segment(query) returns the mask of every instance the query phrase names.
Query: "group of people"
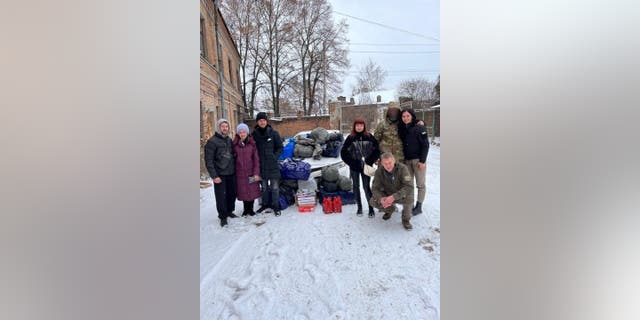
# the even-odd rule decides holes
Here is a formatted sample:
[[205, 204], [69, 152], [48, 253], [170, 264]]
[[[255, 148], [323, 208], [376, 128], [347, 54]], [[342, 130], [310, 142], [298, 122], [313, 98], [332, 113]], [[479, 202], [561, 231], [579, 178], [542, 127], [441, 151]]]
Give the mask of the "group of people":
[[256, 117], [256, 125], [252, 133], [246, 124], [242, 123], [237, 126], [235, 136], [232, 141], [229, 135], [230, 128], [229, 121], [225, 119], [217, 120], [215, 135], [208, 140], [204, 148], [205, 164], [214, 184], [214, 192], [220, 225], [223, 227], [228, 224], [227, 219], [238, 217], [234, 214], [236, 198], [243, 202], [244, 209], [242, 215], [254, 216], [257, 212], [253, 210], [255, 200], [261, 197], [261, 207], [257, 210], [258, 214], [268, 209], [272, 209], [277, 217], [281, 214], [279, 203], [279, 181], [281, 177], [277, 160], [282, 152], [283, 146], [279, 133], [268, 124], [266, 112], [259, 112]]
[[[359, 118], [354, 121], [350, 135], [346, 138], [341, 151], [341, 156], [344, 162], [349, 166], [357, 208], [356, 213], [359, 217], [363, 214], [360, 190], [360, 179], [368, 205], [368, 214], [371, 219], [375, 216], [374, 207], [384, 212], [383, 219], [388, 220], [397, 208], [396, 204], [403, 204], [402, 219], [403, 227], [408, 230], [413, 229], [410, 221], [411, 217], [422, 213], [422, 206], [426, 193], [425, 181], [426, 177], [426, 162], [429, 146], [428, 136], [424, 125], [420, 125], [413, 110], [392, 106], [387, 110], [385, 119], [377, 125], [374, 135], [368, 132], [364, 119]], [[365, 166], [371, 166], [375, 163], [379, 163], [379, 167], [375, 172], [372, 185], [369, 176], [365, 174]], [[414, 178], [419, 192], [414, 206]]]
[[[422, 207], [426, 194], [425, 182], [426, 176], [426, 162], [429, 146], [428, 136], [424, 125], [420, 125], [413, 110], [392, 106], [387, 110], [385, 119], [377, 125], [374, 135], [367, 130], [365, 120], [359, 117], [354, 121], [351, 132], [344, 142], [341, 152], [341, 158], [349, 166], [357, 208], [357, 216], [363, 216], [363, 209], [360, 189], [362, 185], [368, 205], [368, 215], [371, 219], [375, 216], [374, 207], [384, 212], [383, 219], [388, 220], [397, 209], [396, 204], [402, 204], [402, 224], [405, 229], [412, 230], [411, 217], [422, 213]], [[242, 123], [237, 126], [235, 136], [232, 141], [229, 135], [229, 122], [225, 119], [218, 120], [215, 135], [205, 144], [205, 163], [214, 184], [217, 211], [221, 226], [227, 225], [227, 219], [238, 217], [234, 214], [236, 198], [244, 203], [243, 215], [255, 216], [254, 201], [261, 197], [261, 207], [256, 211], [260, 213], [271, 208], [278, 217], [281, 213], [279, 203], [279, 181], [281, 177], [277, 159], [283, 151], [282, 141], [278, 132], [268, 124], [266, 113], [261, 112], [256, 115], [256, 125], [251, 133], [247, 125]], [[365, 166], [373, 166], [375, 162], [380, 165], [374, 174], [372, 183], [370, 175], [365, 174]], [[414, 179], [418, 190], [416, 202], [414, 206]]]

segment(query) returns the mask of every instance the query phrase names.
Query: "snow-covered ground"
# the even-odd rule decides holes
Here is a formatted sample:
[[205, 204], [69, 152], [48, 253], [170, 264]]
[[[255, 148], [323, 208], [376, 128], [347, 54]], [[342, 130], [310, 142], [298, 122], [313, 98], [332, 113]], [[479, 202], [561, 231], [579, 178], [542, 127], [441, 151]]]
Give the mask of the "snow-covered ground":
[[[343, 213], [324, 215], [319, 204], [313, 213], [299, 213], [295, 206], [288, 207], [279, 218], [267, 213], [248, 218], [229, 219], [229, 227], [221, 228], [217, 217], [213, 188], [201, 189], [200, 266], [200, 312], [202, 320], [217, 319], [440, 319], [440, 147], [431, 146], [427, 163], [427, 197], [423, 208], [426, 212], [411, 219], [414, 229], [408, 232], [402, 228], [400, 212], [396, 212], [389, 221], [383, 221], [379, 212], [373, 220], [366, 217], [366, 203], [364, 216], [356, 217], [356, 205], [343, 205]], [[242, 203], [237, 201], [235, 213], [241, 214]], [[346, 167], [341, 172], [346, 175]]]

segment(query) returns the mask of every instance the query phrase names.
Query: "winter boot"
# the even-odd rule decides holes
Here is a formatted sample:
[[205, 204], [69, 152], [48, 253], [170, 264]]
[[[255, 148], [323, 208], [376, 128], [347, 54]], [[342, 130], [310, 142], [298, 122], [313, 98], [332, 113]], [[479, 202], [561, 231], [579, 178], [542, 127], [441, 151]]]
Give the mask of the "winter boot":
[[227, 222], [227, 218], [222, 218], [221, 220], [220, 218], [220, 223], [221, 227], [225, 227], [228, 223]]
[[362, 207], [362, 203], [360, 201], [356, 201], [357, 203], [357, 210], [356, 215], [358, 216], [362, 216], [363, 214]]
[[416, 201], [416, 206], [414, 207], [412, 211], [412, 215], [415, 216], [420, 214], [423, 213], [422, 210], [422, 204], [418, 201], [417, 203]]
[[257, 213], [261, 213], [267, 209], [269, 207], [265, 205], [261, 205], [261, 206], [257, 211]]
[[338, 196], [337, 196], [333, 198], [333, 211], [337, 213], [342, 213], [342, 201], [340, 197]]
[[390, 219], [391, 215], [397, 210], [397, 207], [394, 205], [391, 206], [393, 207], [386, 208], [384, 211], [385, 213], [382, 218], [384, 219], [382, 220], [386, 220]]
[[403, 218], [402, 223], [403, 227], [407, 230], [412, 230], [412, 226], [409, 220], [404, 220]]
[[281, 215], [281, 211], [278, 209], [274, 209], [274, 214], [275, 216], [279, 216]]
[[231, 213], [228, 213], [228, 218], [236, 218], [239, 217], [232, 212], [229, 212]]
[[369, 207], [369, 212], [368, 214], [369, 218], [374, 218], [375, 216], [375, 215], [373, 207]]
[[255, 214], [255, 212], [253, 210], [253, 205], [254, 201], [243, 201], [243, 211], [242, 216], [245, 217], [249, 215], [250, 216], [254, 216]]
[[247, 201], [243, 201], [243, 211], [241, 216], [244, 217], [248, 216], [249, 214], [249, 207]]

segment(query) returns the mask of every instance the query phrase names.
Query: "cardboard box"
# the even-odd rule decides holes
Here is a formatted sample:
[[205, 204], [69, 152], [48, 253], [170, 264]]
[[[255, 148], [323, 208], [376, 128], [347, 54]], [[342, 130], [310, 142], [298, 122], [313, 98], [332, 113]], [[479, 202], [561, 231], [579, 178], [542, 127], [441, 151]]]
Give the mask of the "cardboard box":
[[310, 191], [302, 189], [296, 193], [295, 198], [295, 204], [298, 206], [302, 206], [311, 205], [315, 206], [317, 203], [317, 199], [315, 191]]
[[298, 208], [298, 212], [310, 212], [314, 211], [317, 201], [316, 192], [311, 190], [303, 189], [299, 189], [295, 196], [295, 203]]

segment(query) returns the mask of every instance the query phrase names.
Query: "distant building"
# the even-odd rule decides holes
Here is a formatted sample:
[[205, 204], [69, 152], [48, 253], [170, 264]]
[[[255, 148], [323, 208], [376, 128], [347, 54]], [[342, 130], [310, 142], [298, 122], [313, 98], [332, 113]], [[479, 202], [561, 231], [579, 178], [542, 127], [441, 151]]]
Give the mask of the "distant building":
[[[433, 101], [413, 101], [405, 97], [397, 97], [394, 89], [368, 93], [367, 96], [361, 96], [351, 97], [348, 103], [345, 96], [338, 97], [338, 101], [329, 102], [330, 124], [330, 129], [337, 129], [346, 134], [350, 132], [352, 127], [353, 121], [358, 117], [364, 118], [369, 131], [373, 132], [379, 122], [385, 118], [387, 108], [391, 105], [395, 105], [401, 108], [410, 108], [414, 110], [417, 118], [424, 121], [430, 138], [436, 136], [440, 136], [440, 106], [433, 106]], [[360, 104], [359, 101], [374, 101], [376, 102]]]
[[[393, 94], [389, 94], [394, 90], [389, 90], [382, 92], [373, 92], [368, 95], [375, 98], [372, 103], [361, 104], [357, 104], [357, 98], [362, 98], [362, 96], [358, 97], [352, 97], [347, 104], [346, 97], [342, 96], [338, 97], [338, 101], [329, 102], [330, 125], [331, 129], [336, 129], [346, 134], [351, 131], [354, 120], [359, 117], [365, 119], [367, 130], [373, 132], [378, 123], [383, 119], [387, 109], [390, 104], [399, 104], [392, 100], [383, 100], [383, 95], [388, 99], [393, 99]], [[369, 97], [363, 100], [372, 101]]]
[[201, 155], [201, 175], [208, 176], [208, 172], [204, 166], [203, 149], [204, 144], [215, 132], [215, 125], [218, 119], [223, 117], [229, 120], [232, 132], [234, 132], [239, 120], [244, 118], [245, 108], [243, 104], [239, 74], [240, 58], [239, 53], [221, 13], [216, 7], [213, 0], [200, 0], [200, 7], [200, 133]]

